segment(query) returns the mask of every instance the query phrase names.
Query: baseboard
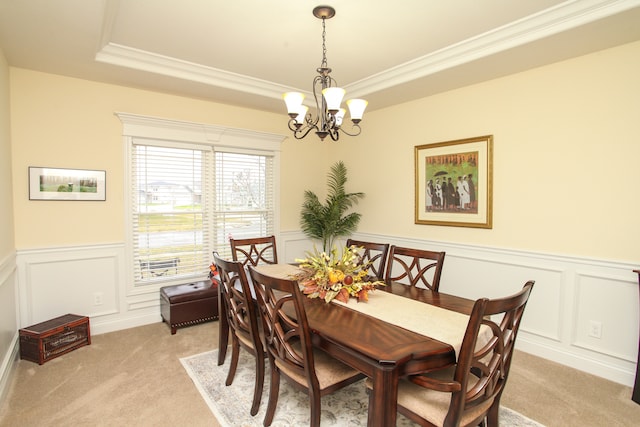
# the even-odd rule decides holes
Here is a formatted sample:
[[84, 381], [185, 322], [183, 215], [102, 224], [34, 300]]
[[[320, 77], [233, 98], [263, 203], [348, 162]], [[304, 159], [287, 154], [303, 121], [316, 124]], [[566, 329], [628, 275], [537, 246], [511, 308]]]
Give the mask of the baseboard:
[[632, 387], [635, 380], [635, 372], [604, 361], [570, 352], [527, 339], [523, 334], [519, 334], [516, 347], [520, 351], [554, 362], [564, 366], [584, 372], [621, 384]]
[[161, 318], [159, 309], [157, 313], [141, 315], [124, 318], [117, 318], [103, 319], [99, 318], [95, 319], [91, 319], [91, 323], [90, 326], [92, 335], [97, 335], [146, 325], [161, 322]]
[[16, 332], [9, 350], [5, 355], [5, 356], [0, 367], [0, 402], [4, 402], [9, 393], [12, 379], [15, 374], [17, 366], [16, 366], [19, 359], [19, 334]]

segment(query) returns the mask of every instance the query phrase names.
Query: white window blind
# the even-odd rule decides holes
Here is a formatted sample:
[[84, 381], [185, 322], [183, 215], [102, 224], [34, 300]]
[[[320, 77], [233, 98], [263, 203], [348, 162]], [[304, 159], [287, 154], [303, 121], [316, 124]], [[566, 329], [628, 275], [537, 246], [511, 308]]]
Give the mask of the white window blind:
[[125, 201], [127, 220], [127, 257], [133, 278], [127, 291], [133, 294], [144, 293], [157, 287], [201, 280], [208, 276], [213, 249], [230, 258], [229, 237], [253, 237], [278, 233], [276, 209], [278, 197], [280, 145], [285, 136], [208, 124], [172, 120], [119, 112], [115, 112], [123, 124], [123, 135], [128, 161], [128, 194]]
[[229, 242], [229, 237], [236, 239], [274, 235], [275, 208], [274, 203], [274, 160], [272, 155], [238, 153], [232, 152], [216, 151], [214, 155], [215, 159], [215, 206], [214, 211], [215, 247], [222, 257], [231, 258]]
[[134, 139], [131, 154], [131, 220], [133, 235], [134, 281], [135, 285], [163, 282], [189, 281], [206, 277], [209, 270], [210, 254], [212, 246], [213, 166], [213, 155], [211, 147]]

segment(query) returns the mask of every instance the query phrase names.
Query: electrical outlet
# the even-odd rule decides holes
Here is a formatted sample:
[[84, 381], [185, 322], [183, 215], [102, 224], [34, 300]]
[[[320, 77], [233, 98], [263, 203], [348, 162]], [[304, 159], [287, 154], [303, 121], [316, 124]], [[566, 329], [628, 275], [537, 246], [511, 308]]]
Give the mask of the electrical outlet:
[[594, 338], [601, 339], [602, 335], [602, 323], [598, 321], [591, 320], [589, 323], [589, 329], [588, 334], [589, 336]]
[[101, 292], [96, 292], [93, 294], [94, 300], [94, 304], [95, 306], [99, 306], [103, 304], [103, 293]]

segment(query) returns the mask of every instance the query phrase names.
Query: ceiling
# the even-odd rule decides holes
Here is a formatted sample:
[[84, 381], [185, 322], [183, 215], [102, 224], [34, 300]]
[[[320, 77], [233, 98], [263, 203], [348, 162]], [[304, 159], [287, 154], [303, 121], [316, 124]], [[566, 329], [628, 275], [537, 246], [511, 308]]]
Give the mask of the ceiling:
[[370, 111], [622, 44], [640, 40], [640, 0], [401, 0], [394, 3], [372, 0], [202, 0], [0, 0], [0, 46], [10, 66], [85, 79], [193, 97], [285, 114], [282, 92], [293, 90], [304, 92], [310, 98], [313, 78], [322, 58], [322, 22], [312, 15], [313, 7], [328, 3], [336, 9], [336, 16], [326, 21], [327, 60], [339, 85], [347, 90], [347, 96], [368, 99]]

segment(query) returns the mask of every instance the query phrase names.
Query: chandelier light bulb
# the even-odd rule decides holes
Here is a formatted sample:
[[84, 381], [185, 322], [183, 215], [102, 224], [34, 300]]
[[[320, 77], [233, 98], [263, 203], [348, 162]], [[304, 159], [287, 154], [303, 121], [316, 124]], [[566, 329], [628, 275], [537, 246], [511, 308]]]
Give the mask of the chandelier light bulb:
[[333, 115], [340, 109], [340, 105], [345, 94], [345, 90], [341, 88], [337, 87], [329, 87], [322, 90], [322, 92], [327, 104], [327, 108]]
[[308, 110], [310, 108], [304, 105], [299, 105], [297, 111], [296, 115], [293, 119], [299, 124], [303, 124]]
[[351, 99], [346, 102], [349, 108], [351, 119], [354, 123], [359, 123], [362, 119], [365, 110], [368, 104], [368, 101], [361, 99]]
[[293, 118], [297, 115], [300, 108], [305, 97], [305, 95], [301, 93], [297, 92], [288, 92], [283, 95], [283, 97], [287, 107], [288, 114]]
[[336, 127], [338, 127], [342, 125], [343, 119], [346, 112], [347, 111], [343, 108], [340, 108], [338, 112], [335, 115], [335, 121]]

